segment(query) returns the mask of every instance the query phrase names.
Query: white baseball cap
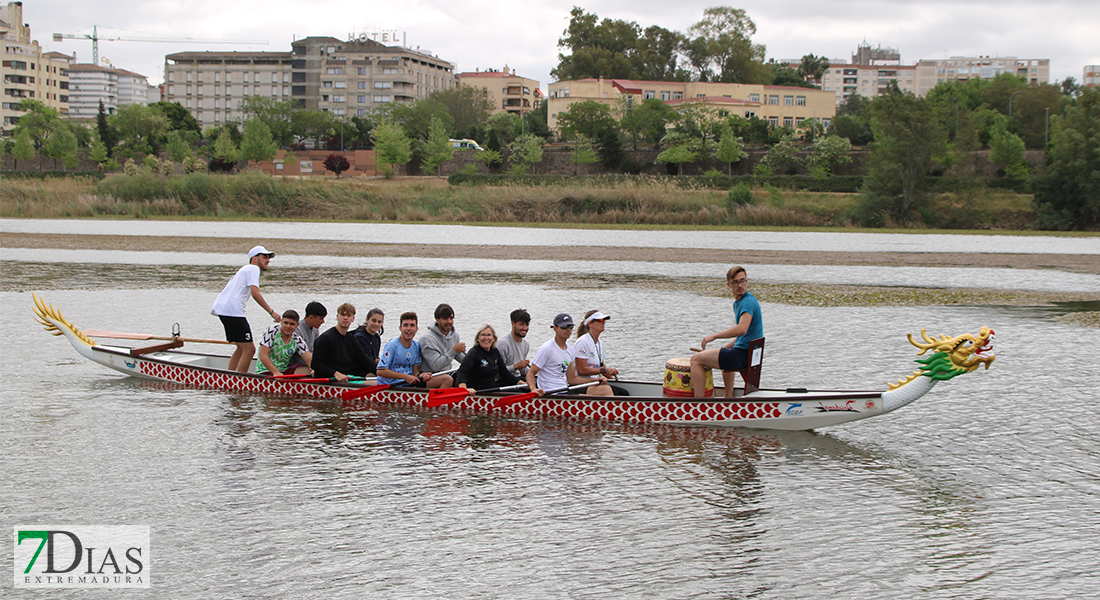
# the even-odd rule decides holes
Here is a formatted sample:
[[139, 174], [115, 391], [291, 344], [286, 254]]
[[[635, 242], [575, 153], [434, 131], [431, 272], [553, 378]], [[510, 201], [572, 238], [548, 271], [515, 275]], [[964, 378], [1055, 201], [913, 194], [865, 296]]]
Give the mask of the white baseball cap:
[[259, 255], [265, 255], [269, 257], [274, 257], [275, 253], [268, 250], [264, 247], [259, 245], [254, 247], [249, 251], [248, 255], [248, 259], [251, 260], [254, 256]]
[[598, 311], [587, 317], [584, 321], [585, 325], [589, 325], [593, 321], [602, 320], [606, 320], [610, 319], [610, 316], [606, 315]]

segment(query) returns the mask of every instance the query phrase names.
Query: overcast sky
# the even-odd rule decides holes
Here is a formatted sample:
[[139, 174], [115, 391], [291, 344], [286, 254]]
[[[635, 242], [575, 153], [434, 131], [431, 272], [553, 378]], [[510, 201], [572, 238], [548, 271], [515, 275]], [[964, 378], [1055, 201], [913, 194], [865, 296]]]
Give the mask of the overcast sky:
[[[428, 51], [457, 65], [458, 72], [509, 66], [523, 76], [538, 80], [545, 91], [558, 57], [557, 41], [567, 26], [574, 1], [494, 2], [466, 0], [413, 0], [382, 2], [251, 0], [24, 0], [24, 21], [30, 25], [32, 34], [46, 49], [77, 55], [79, 63], [91, 62], [92, 50], [90, 40], [52, 41], [52, 33], [89, 34], [95, 24], [101, 37], [136, 37], [159, 36], [222, 39], [266, 40], [268, 44], [242, 45], [100, 41], [99, 53], [115, 66], [147, 75], [153, 84], [163, 81], [164, 54], [185, 51], [288, 51], [294, 38], [326, 35], [346, 40], [349, 33], [396, 29], [410, 47]], [[759, 29], [753, 40], [766, 46], [769, 59], [797, 58], [809, 53], [847, 60], [864, 39], [871, 45], [898, 48], [904, 64], [952, 56], [1014, 56], [1018, 58], [1050, 58], [1052, 83], [1071, 76], [1080, 81], [1083, 66], [1100, 64], [1100, 3], [1095, 0], [1056, 0], [1043, 4], [1013, 0], [927, 0], [919, 3], [896, 0], [853, 0], [846, 2], [797, 1], [761, 3], [747, 11]], [[595, 1], [583, 4], [586, 11], [602, 18], [621, 19], [683, 32], [701, 18], [704, 8], [721, 4], [715, 0], [698, 1], [634, 0], [629, 2]]]

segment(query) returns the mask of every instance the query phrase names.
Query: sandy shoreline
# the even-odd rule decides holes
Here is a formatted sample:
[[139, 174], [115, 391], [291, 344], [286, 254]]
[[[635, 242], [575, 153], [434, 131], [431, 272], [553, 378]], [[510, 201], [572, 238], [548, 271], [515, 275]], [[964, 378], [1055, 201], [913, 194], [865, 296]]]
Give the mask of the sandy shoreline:
[[[551, 254], [559, 260], [589, 260], [677, 262], [697, 262], [704, 257], [706, 261], [719, 263], [878, 266], [920, 266], [1057, 270], [1075, 273], [1100, 274], [1100, 258], [1089, 255], [1052, 254], [900, 253], [832, 252], [650, 248], [583, 246], [555, 247], [521, 246], [404, 244], [379, 244], [315, 240], [264, 240], [264, 245], [278, 253], [304, 255], [349, 256], [395, 256], [437, 258], [542, 259]], [[255, 242], [249, 239], [222, 239], [205, 237], [119, 236], [10, 233], [0, 237], [0, 247], [142, 251], [242, 253]]]
[[[371, 257], [392, 256], [437, 258], [544, 259], [550, 254], [561, 260], [696, 262], [703, 258], [708, 262], [736, 264], [772, 264], [994, 268], [1052, 270], [1100, 275], [1100, 261], [1094, 256], [1047, 254], [887, 253], [716, 250], [612, 247], [470, 246], [419, 244], [378, 244], [313, 240], [265, 240], [264, 245], [280, 254]], [[1013, 305], [1040, 306], [1060, 302], [1100, 302], [1100, 293], [1067, 293], [977, 289], [947, 289], [756, 283], [752, 290], [762, 301], [806, 306], [933, 305]], [[243, 253], [255, 240], [189, 237], [23, 234], [16, 233], [0, 236], [0, 247], [36, 249]], [[596, 283], [588, 276], [564, 274], [531, 276], [530, 283], [582, 289], [593, 285], [688, 290], [702, 294], [723, 296], [729, 294], [718, 279], [601, 275]], [[350, 277], [378, 285], [403, 286], [421, 285], [417, 277], [402, 273], [321, 269], [300, 273], [277, 269], [270, 272], [266, 285], [273, 288], [308, 289], [335, 278]], [[96, 279], [118, 268], [135, 281], [158, 282], [161, 267], [101, 266], [80, 285], [96, 287]], [[454, 274], [469, 283], [526, 282], [524, 274], [469, 273]], [[220, 276], [207, 282], [200, 269], [186, 268], [192, 285], [215, 288], [225, 284]], [[31, 282], [9, 277], [4, 289], [25, 289]], [[51, 267], [37, 269], [48, 280]]]

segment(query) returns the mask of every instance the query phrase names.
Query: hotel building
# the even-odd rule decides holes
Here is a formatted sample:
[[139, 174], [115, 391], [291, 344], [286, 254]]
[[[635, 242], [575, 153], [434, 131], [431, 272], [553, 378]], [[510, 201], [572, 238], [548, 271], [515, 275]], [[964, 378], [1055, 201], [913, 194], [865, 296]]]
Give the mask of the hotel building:
[[436, 91], [455, 88], [457, 81], [453, 64], [423, 52], [398, 46], [388, 46], [361, 36], [346, 42], [330, 37], [307, 37], [292, 43], [290, 52], [183, 52], [166, 56], [164, 98], [167, 102], [178, 102], [190, 111], [204, 129], [227, 121], [244, 119], [239, 107], [241, 99], [251, 95], [260, 95], [281, 101], [292, 100], [297, 107], [329, 111], [336, 115], [363, 116], [376, 107], [392, 102], [408, 102], [424, 98]]

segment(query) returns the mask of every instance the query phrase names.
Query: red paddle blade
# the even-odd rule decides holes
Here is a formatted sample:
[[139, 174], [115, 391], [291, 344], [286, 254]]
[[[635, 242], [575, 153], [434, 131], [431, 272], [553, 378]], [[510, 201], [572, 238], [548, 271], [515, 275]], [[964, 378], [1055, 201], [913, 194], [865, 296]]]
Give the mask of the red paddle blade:
[[373, 386], [352, 390], [348, 390], [341, 393], [341, 398], [344, 400], [350, 400], [365, 397], [389, 389], [390, 385], [388, 384], [381, 384]]
[[526, 393], [504, 397], [496, 400], [493, 405], [494, 408], [500, 408], [535, 398], [538, 394], [534, 392], [528, 392]]
[[426, 404], [428, 408], [454, 403], [462, 400], [468, 397], [469, 391], [463, 388], [454, 388], [452, 389], [441, 389], [429, 391], [429, 398]]
[[310, 378], [310, 373], [302, 373], [300, 374], [287, 374], [273, 375], [272, 378], [285, 379], [299, 379]]

